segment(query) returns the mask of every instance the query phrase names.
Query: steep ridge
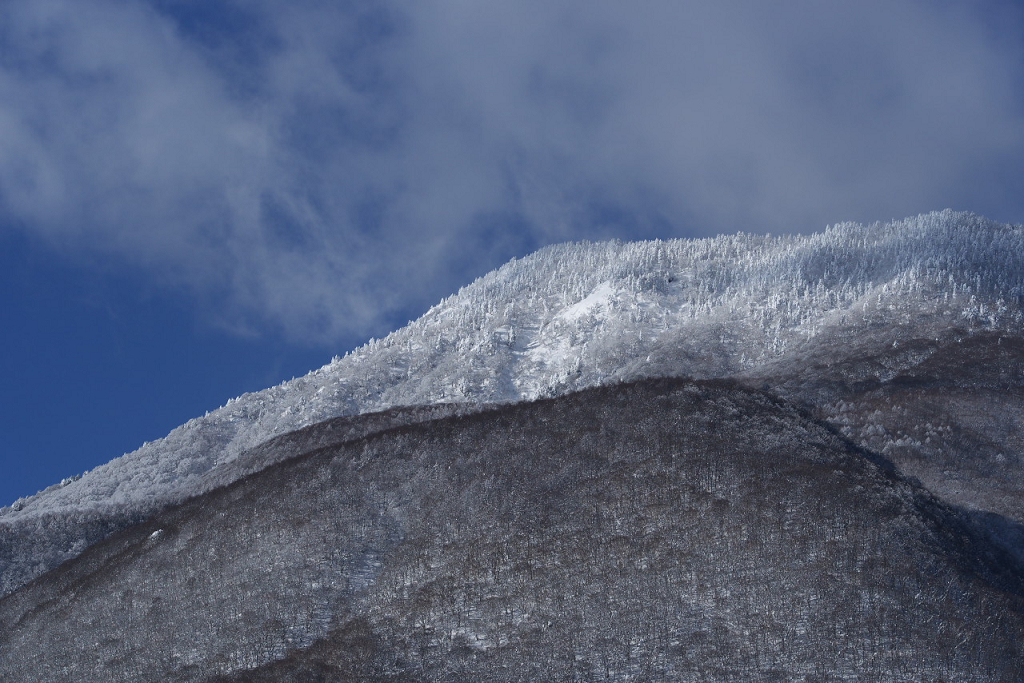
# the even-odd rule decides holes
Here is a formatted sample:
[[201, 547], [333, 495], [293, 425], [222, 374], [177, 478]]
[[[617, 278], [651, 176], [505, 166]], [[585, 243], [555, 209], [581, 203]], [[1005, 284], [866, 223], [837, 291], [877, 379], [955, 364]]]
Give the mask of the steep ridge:
[[[866, 370], [883, 383], [919, 362], [915, 356], [890, 351], [925, 343], [943, 346], [984, 333], [1021, 340], [1024, 293], [1024, 229], [949, 210], [887, 224], [834, 226], [817, 235], [772, 237], [741, 234], [710, 239], [636, 243], [573, 244], [550, 247], [494, 271], [428, 311], [422, 318], [301, 378], [238, 399], [133, 452], [0, 511], [0, 595], [80, 552], [102, 535], [231, 478], [237, 457], [270, 438], [330, 418], [412, 405], [507, 402], [561, 394], [604, 383], [655, 376], [740, 377], [778, 387], [796, 370], [806, 391], [785, 395], [813, 402], [815, 379], [803, 371], [804, 358], [819, 358], [819, 367], [862, 356], [886, 363]], [[875, 413], [833, 404], [821, 409], [866, 443], [879, 428]], [[1019, 471], [1015, 435], [991, 446]], [[929, 482], [966, 480], [955, 462]], [[955, 500], [988, 510], [966, 493]], [[949, 456], [970, 452], [968, 445]]]
[[[686, 681], [1019, 681], [1024, 672], [1024, 567], [972, 531], [969, 518], [903, 477], [880, 456], [861, 450], [796, 407], [766, 394], [722, 381], [655, 380], [588, 390], [562, 397], [406, 425], [292, 457], [119, 532], [0, 602], [0, 680], [90, 681], [645, 680]], [[320, 444], [331, 439], [315, 427], [306, 435]]]

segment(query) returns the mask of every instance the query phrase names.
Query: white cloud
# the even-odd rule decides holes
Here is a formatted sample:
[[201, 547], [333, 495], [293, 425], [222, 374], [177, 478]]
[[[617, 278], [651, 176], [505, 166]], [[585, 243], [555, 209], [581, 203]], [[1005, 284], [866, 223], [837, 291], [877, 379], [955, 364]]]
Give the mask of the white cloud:
[[888, 218], [951, 205], [1020, 221], [1022, 138], [1020, 11], [1008, 4], [756, 2], [621, 2], [561, 0], [491, 4], [444, 0], [344, 3], [210, 3], [38, 0], [0, 8], [0, 207], [10, 220], [60, 246], [104, 254], [114, 263], [144, 268], [169, 286], [184, 286], [230, 324], [281, 328], [298, 339], [329, 340], [344, 334], [376, 334], [397, 323], [395, 312], [424, 305], [528, 246], [566, 239], [814, 229], [838, 220]]

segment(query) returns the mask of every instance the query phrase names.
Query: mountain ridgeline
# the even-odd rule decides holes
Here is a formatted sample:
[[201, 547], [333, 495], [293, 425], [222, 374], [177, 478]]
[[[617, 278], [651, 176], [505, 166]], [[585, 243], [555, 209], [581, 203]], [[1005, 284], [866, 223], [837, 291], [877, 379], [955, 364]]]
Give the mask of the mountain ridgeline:
[[[301, 378], [236, 399], [129, 454], [0, 510], [0, 594], [7, 593], [115, 530], [208, 488], [242, 453], [275, 436], [337, 416], [362, 414], [395, 407], [458, 402], [472, 404], [529, 400], [611, 382], [661, 376], [746, 377], [755, 382], [781, 383], [814, 390], [813, 397], [790, 391], [788, 397], [821, 405], [823, 418], [835, 417], [879, 448], [897, 448], [883, 407], [860, 416], [831, 385], [857, 388], [886, 381], [921, 359], [902, 350], [926, 344], [924, 354], [985, 332], [1020, 340], [1024, 297], [1024, 229], [945, 210], [889, 224], [834, 226], [816, 235], [771, 237], [745, 234], [698, 240], [554, 245], [490, 273], [434, 307], [420, 319]], [[1020, 449], [985, 444], [986, 453], [1013, 469]], [[827, 372], [820, 382], [805, 372], [804, 360], [813, 357]], [[956, 468], [942, 466], [937, 477], [956, 477]], [[947, 441], [961, 426], [950, 427], [935, 439]], [[1007, 411], [1015, 435], [1020, 418]], [[835, 374], [846, 360], [851, 376]]]
[[735, 235], [702, 240], [558, 245], [517, 260], [474, 282], [403, 328], [296, 380], [236, 399], [123, 457], [0, 510], [0, 676], [2, 680], [331, 681], [368, 680], [622, 680], [815, 681], [850, 680], [1018, 681], [1024, 678], [1024, 507], [1024, 228], [947, 210], [888, 224], [838, 225], [811, 236]]

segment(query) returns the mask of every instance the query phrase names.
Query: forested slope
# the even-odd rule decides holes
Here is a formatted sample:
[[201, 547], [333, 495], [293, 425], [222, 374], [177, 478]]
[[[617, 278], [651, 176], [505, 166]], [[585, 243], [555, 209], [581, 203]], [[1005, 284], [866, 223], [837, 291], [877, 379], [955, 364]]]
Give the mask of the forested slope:
[[0, 602], [0, 680], [92, 681], [621, 680], [735, 681], [1020, 681], [1024, 672], [1024, 570], [1010, 555], [975, 532], [971, 518], [900, 475], [884, 458], [857, 447], [798, 407], [761, 392], [718, 381], [657, 380], [588, 390], [562, 397], [407, 424], [352, 440], [312, 428], [303, 436], [319, 446], [120, 531]]

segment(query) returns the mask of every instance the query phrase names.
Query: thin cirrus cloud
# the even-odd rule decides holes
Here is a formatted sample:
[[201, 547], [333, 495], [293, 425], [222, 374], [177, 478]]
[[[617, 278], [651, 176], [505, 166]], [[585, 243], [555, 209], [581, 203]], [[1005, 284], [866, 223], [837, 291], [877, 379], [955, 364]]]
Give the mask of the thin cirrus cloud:
[[884, 219], [952, 205], [1015, 221], [1024, 214], [1018, 183], [1024, 159], [1021, 14], [1011, 3], [863, 2], [622, 2], [565, 0], [473, 4], [456, 0], [327, 2], [36, 0], [30, 3], [0, 3], [0, 207], [6, 223], [71, 253], [92, 253], [113, 268], [135, 268], [167, 287], [182, 288], [231, 326], [284, 331], [297, 340], [320, 342], [392, 328], [400, 312], [419, 309], [476, 275], [541, 244], [570, 239], [689, 236], [738, 231], [807, 231], [835, 221]]

